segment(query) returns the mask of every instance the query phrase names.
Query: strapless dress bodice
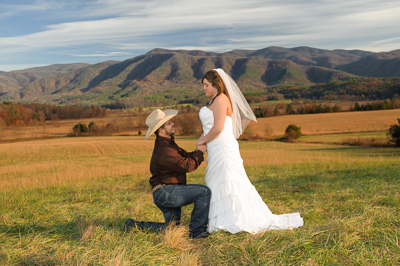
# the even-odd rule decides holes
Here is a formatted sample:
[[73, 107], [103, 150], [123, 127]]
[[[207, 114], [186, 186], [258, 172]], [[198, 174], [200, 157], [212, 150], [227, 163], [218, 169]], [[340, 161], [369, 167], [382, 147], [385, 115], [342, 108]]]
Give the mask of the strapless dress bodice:
[[[213, 126], [214, 124], [214, 120], [213, 111], [208, 108], [208, 107], [205, 106], [200, 109], [199, 116], [202, 123], [203, 131], [204, 135], [207, 135]], [[232, 134], [233, 136], [232, 125], [232, 119], [230, 116], [226, 116], [224, 125], [224, 129], [222, 133], [219, 135], [223, 135]]]

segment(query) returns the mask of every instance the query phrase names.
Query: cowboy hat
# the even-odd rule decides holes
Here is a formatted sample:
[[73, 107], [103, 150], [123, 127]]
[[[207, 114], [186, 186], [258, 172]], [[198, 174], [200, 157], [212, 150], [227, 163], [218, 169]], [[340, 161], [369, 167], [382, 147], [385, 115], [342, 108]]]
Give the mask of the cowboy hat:
[[155, 109], [147, 118], [145, 123], [148, 127], [148, 130], [146, 134], [145, 139], [147, 139], [147, 137], [153, 133], [158, 129], [166, 122], [178, 114], [178, 111], [173, 109], [167, 109], [163, 111], [159, 109]]

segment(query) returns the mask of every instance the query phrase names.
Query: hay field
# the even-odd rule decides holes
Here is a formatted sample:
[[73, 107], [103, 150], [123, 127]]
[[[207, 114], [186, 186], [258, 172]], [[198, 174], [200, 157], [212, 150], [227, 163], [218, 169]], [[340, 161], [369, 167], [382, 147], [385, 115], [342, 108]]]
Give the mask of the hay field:
[[30, 188], [54, 186], [85, 181], [94, 181], [100, 178], [107, 178], [136, 174], [145, 177], [149, 175], [148, 170], [148, 162], [151, 156], [148, 151], [152, 149], [153, 145], [152, 141], [145, 141], [136, 137], [127, 138], [109, 137], [87, 137], [83, 138], [69, 138], [29, 141], [0, 144], [0, 156], [2, 159], [0, 163], [0, 175], [1, 179], [0, 188], [4, 189], [19, 188]]
[[400, 118], [400, 109], [395, 109], [391, 110], [370, 111], [356, 112], [347, 112], [329, 113], [317, 114], [295, 115], [280, 116], [258, 119], [258, 123], [250, 123], [247, 130], [252, 134], [261, 134], [257, 132], [268, 132], [270, 136], [279, 136], [283, 135], [286, 128], [289, 124], [295, 124], [300, 127], [303, 134], [306, 135], [318, 135], [344, 133], [357, 132], [387, 131], [390, 125], [397, 123], [397, 118]]
[[[396, 123], [400, 115], [400, 109], [392, 110], [329, 113], [321, 114], [291, 115], [263, 118], [259, 118], [257, 123], [251, 122], [245, 131], [245, 135], [250, 138], [273, 138], [283, 135], [286, 128], [289, 124], [295, 124], [301, 127], [303, 135], [318, 135], [357, 132], [387, 131], [390, 125]], [[120, 125], [122, 129], [128, 125], [134, 125], [135, 130], [123, 130], [117, 133], [120, 135], [137, 135], [139, 130], [146, 133], [145, 117], [131, 117], [129, 112], [110, 113], [109, 116], [102, 118], [91, 118], [75, 120], [47, 121], [41, 124], [22, 127], [0, 127], [0, 142], [28, 140], [30, 139], [55, 138], [63, 137], [72, 132], [73, 126], [78, 123], [83, 123], [88, 124], [92, 121], [99, 125], [105, 125], [112, 122], [115, 125]], [[196, 131], [201, 130], [200, 119], [193, 121]]]
[[[21, 141], [34, 139], [55, 138], [64, 137], [73, 132], [72, 128], [79, 123], [83, 123], [87, 125], [92, 121], [101, 127], [111, 123], [118, 127], [123, 128], [118, 134], [133, 134], [137, 136], [138, 130], [146, 131], [145, 118], [141, 117], [132, 117], [122, 112], [119, 113], [113, 113], [103, 118], [92, 118], [50, 121], [46, 121], [43, 123], [38, 123], [34, 125], [22, 126], [18, 126], [0, 127], [0, 142]], [[122, 130], [127, 126], [135, 128], [135, 130], [128, 131]]]
[[[67, 138], [29, 141], [0, 144], [0, 264], [5, 265], [239, 265], [291, 264], [312, 265], [328, 264], [345, 265], [351, 264], [395, 265], [400, 263], [399, 229], [400, 225], [400, 182], [398, 177], [400, 166], [400, 150], [396, 148], [353, 147], [322, 144], [286, 143], [271, 141], [240, 141], [240, 148], [248, 176], [272, 212], [276, 214], [299, 211], [304, 219], [305, 226], [292, 231], [271, 231], [257, 235], [241, 233], [235, 235], [219, 232], [206, 239], [190, 240], [187, 236], [187, 228], [190, 218], [191, 206], [185, 207], [182, 226], [159, 233], [136, 231], [126, 233], [121, 228], [128, 216], [140, 220], [163, 221], [162, 214], [153, 204], [148, 179], [150, 174], [148, 169], [154, 137], [148, 141], [136, 136], [110, 136], [103, 137]], [[204, 183], [206, 164], [202, 164], [199, 169], [189, 175], [189, 183]], [[188, 150], [193, 150], [196, 138], [177, 136], [177, 144]]]
[[[52, 187], [61, 185], [76, 184], [83, 182], [94, 182], [98, 179], [107, 178], [116, 178], [122, 176], [134, 176], [141, 179], [147, 179], [150, 175], [148, 167], [154, 142], [154, 135], [147, 140], [140, 136], [110, 136], [108, 137], [86, 137], [39, 140], [0, 144], [0, 159], [0, 189], [6, 190], [11, 189], [32, 189], [40, 187]], [[336, 163], [350, 162], [353, 160], [340, 153], [324, 152], [317, 152], [320, 146], [313, 146], [306, 143], [288, 146], [292, 149], [280, 148], [286, 147], [284, 143], [274, 142], [262, 142], [240, 141], [242, 155], [246, 160], [246, 166], [250, 167], [265, 166], [277, 166], [296, 163], [306, 163], [312, 161], [320, 161]], [[195, 147], [195, 138], [178, 138], [180, 146], [190, 151]], [[197, 172], [205, 175], [205, 165], [201, 165]]]

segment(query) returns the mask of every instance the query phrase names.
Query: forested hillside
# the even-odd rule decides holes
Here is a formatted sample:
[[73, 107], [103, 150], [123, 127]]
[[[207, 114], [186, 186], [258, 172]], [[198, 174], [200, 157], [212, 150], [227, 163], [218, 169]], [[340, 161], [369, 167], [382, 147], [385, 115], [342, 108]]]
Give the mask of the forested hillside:
[[279, 97], [287, 99], [297, 98], [316, 99], [338, 99], [349, 98], [357, 100], [368, 99], [374, 100], [397, 97], [399, 93], [400, 61], [400, 50], [384, 53], [375, 53], [357, 50], [325, 50], [308, 47], [287, 48], [269, 47], [261, 50], [236, 50], [225, 53], [218, 53], [195, 51], [155, 49], [145, 54], [120, 62], [108, 61], [93, 65], [81, 64], [59, 65], [9, 72], [0, 74], [0, 101], [48, 103], [62, 105], [76, 105], [112, 107], [116, 108], [158, 106], [185, 103], [197, 103], [205, 101], [201, 87], [201, 78], [206, 71], [215, 68], [222, 68], [236, 80], [243, 92], [252, 102]]

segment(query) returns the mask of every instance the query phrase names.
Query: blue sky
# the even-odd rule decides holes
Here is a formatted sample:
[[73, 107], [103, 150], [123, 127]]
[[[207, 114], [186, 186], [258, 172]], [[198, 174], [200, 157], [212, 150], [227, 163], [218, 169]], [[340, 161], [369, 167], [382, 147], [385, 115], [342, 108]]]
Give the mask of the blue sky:
[[261, 49], [271, 46], [290, 47], [307, 46], [324, 49], [357, 49], [378, 52], [385, 52], [400, 49], [400, 1], [370, 0], [275, 0], [221, 0], [91, 0], [0, 0], [0, 70], [7, 71], [54, 64], [81, 63], [88, 63], [92, 64], [109, 60], [121, 61], [147, 52], [155, 48], [197, 50], [224, 52], [236, 49]]

